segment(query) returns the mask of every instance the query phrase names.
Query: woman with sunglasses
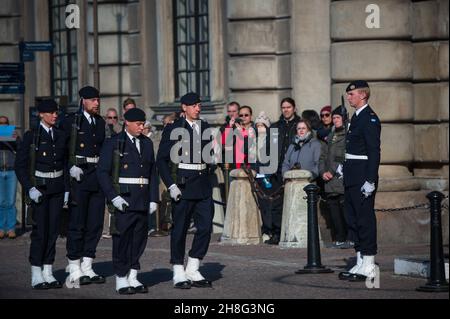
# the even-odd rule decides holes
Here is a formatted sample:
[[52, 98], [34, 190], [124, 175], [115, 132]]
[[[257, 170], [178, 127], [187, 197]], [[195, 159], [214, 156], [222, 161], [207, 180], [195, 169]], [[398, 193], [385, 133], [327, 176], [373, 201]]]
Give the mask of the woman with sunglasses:
[[[252, 108], [249, 106], [242, 106], [239, 110], [239, 119], [235, 124], [237, 132], [235, 132], [236, 136], [235, 153], [235, 158], [236, 168], [239, 169], [244, 163], [248, 169], [250, 167], [249, 160], [249, 154], [256, 154], [248, 149], [248, 138], [256, 138], [256, 133], [253, 126], [252, 117]], [[254, 145], [254, 143], [251, 144]]]
[[287, 171], [295, 168], [310, 171], [312, 174], [312, 180], [316, 179], [318, 175], [318, 168], [321, 149], [321, 143], [315, 138], [310, 125], [308, 121], [302, 119], [296, 125], [297, 133], [287, 151], [282, 167], [282, 175]]

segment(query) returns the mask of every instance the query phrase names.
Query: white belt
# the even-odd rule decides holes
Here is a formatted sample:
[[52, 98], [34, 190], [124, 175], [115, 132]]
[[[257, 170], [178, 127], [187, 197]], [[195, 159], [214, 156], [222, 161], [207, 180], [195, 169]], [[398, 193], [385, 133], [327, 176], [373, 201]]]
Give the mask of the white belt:
[[35, 174], [36, 177], [47, 178], [57, 178], [63, 175], [63, 170], [51, 172], [47, 172], [37, 171], [36, 169]]
[[145, 178], [133, 178], [119, 177], [119, 184], [130, 184], [145, 185], [149, 184], [149, 179]]
[[88, 157], [76, 155], [76, 158], [85, 159], [87, 163], [98, 163], [99, 159], [99, 157], [95, 156], [97, 157]]
[[345, 159], [362, 160], [368, 160], [368, 156], [366, 155], [355, 155], [346, 153], [345, 155]]
[[207, 166], [205, 165], [207, 164], [193, 164], [179, 163], [178, 166], [179, 169], [192, 170], [196, 170], [198, 171], [205, 170]]

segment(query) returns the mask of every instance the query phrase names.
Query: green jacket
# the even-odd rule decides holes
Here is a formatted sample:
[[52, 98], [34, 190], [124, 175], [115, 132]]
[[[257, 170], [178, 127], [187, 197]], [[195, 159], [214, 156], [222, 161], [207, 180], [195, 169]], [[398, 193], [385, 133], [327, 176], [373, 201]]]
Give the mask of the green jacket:
[[321, 155], [319, 161], [319, 173], [321, 178], [323, 174], [328, 171], [333, 174], [333, 178], [329, 181], [324, 181], [325, 187], [325, 193], [344, 194], [343, 177], [336, 174], [336, 170], [339, 165], [344, 163], [345, 157], [345, 130], [343, 129], [336, 131], [334, 127], [330, 133], [327, 138], [328, 144], [323, 143], [322, 146]]

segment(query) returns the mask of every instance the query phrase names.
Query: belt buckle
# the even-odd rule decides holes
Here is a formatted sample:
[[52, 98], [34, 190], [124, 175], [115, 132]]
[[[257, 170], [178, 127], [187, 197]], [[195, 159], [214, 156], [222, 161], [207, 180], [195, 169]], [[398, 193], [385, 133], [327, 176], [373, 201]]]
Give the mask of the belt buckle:
[[139, 180], [140, 185], [142, 186], [144, 184], [144, 180], [143, 177], [140, 177]]

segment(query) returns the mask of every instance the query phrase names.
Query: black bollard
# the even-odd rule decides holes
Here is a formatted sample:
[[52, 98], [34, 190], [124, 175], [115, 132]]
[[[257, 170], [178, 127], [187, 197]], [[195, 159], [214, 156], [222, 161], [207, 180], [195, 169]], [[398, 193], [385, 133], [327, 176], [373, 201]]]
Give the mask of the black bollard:
[[321, 264], [320, 244], [319, 239], [319, 234], [317, 212], [318, 193], [319, 187], [313, 184], [309, 184], [303, 189], [307, 194], [308, 215], [307, 216], [308, 227], [307, 234], [307, 251], [308, 257], [307, 264], [304, 268], [299, 270], [294, 273], [298, 274], [306, 274], [329, 273], [333, 273], [333, 270], [327, 268]]
[[161, 237], [168, 236], [168, 232], [165, 231], [161, 229], [160, 214], [159, 204], [158, 207], [156, 211], [153, 213], [157, 214], [155, 216], [156, 230], [151, 233], [150, 232], [150, 237]]
[[449, 286], [445, 276], [444, 259], [442, 237], [441, 214], [441, 203], [444, 197], [442, 193], [434, 191], [428, 194], [427, 197], [430, 202], [430, 214], [431, 212], [430, 223], [431, 227], [430, 234], [431, 239], [430, 242], [430, 276], [426, 284], [417, 288], [416, 291], [431, 292], [449, 292]]

